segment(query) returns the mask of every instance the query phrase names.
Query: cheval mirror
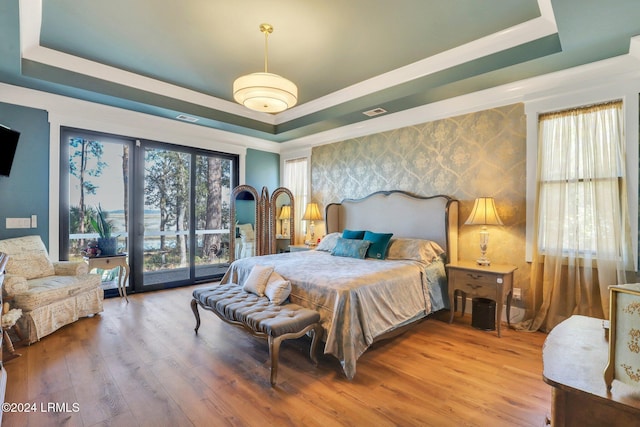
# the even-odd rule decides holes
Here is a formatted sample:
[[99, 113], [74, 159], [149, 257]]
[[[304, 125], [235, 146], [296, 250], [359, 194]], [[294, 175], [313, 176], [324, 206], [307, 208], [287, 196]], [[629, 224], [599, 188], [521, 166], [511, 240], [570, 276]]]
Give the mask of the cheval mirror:
[[259, 254], [263, 230], [261, 221], [259, 196], [257, 192], [253, 187], [246, 185], [239, 185], [233, 189], [230, 207], [230, 214], [231, 222], [229, 244], [229, 254], [230, 262], [236, 259], [245, 258]]
[[269, 224], [270, 253], [275, 254], [289, 251], [289, 246], [295, 242], [295, 218], [294, 197], [289, 189], [282, 187], [278, 187], [272, 194], [270, 203]]

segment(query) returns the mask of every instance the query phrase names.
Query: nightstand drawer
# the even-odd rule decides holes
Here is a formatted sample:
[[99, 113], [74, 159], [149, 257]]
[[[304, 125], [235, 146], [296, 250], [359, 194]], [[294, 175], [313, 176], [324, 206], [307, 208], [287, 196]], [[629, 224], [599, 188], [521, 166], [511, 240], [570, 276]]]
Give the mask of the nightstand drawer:
[[470, 285], [478, 286], [486, 285], [495, 286], [498, 281], [499, 276], [494, 273], [475, 272], [463, 271], [455, 271], [454, 273], [456, 281], [460, 281], [460, 283], [466, 283]]
[[486, 284], [474, 283], [469, 283], [468, 281], [464, 281], [459, 283], [459, 284], [456, 288], [467, 294], [471, 297], [481, 297], [488, 298], [493, 300], [497, 300], [497, 288], [494, 286], [490, 286]]

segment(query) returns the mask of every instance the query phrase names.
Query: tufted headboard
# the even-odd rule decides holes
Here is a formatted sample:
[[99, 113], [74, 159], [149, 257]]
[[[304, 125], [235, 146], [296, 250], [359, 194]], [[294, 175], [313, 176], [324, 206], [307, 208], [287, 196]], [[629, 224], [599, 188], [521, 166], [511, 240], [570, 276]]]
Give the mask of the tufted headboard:
[[447, 253], [447, 262], [455, 262], [458, 258], [458, 201], [448, 196], [440, 195], [426, 197], [414, 195], [403, 191], [379, 191], [360, 199], [346, 199], [339, 203], [332, 203], [326, 206], [326, 221], [327, 233], [340, 232], [345, 229], [358, 230], [367, 230], [384, 233], [393, 233], [395, 237], [428, 239], [437, 242]]

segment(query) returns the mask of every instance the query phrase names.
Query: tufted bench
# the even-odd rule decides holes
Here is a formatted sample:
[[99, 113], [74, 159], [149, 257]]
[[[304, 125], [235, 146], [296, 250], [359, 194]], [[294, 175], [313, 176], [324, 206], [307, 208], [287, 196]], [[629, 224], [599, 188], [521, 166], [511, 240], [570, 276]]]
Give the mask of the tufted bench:
[[279, 305], [271, 303], [268, 298], [259, 296], [245, 291], [239, 285], [232, 283], [224, 284], [201, 288], [194, 290], [191, 306], [196, 319], [196, 334], [201, 324], [198, 306], [213, 312], [221, 319], [230, 324], [243, 327], [254, 335], [268, 339], [270, 357], [271, 361], [271, 386], [275, 385], [277, 375], [280, 345], [283, 340], [298, 338], [310, 331], [314, 330], [310, 351], [310, 358], [317, 366], [316, 350], [322, 331], [319, 312], [291, 303], [286, 303]]

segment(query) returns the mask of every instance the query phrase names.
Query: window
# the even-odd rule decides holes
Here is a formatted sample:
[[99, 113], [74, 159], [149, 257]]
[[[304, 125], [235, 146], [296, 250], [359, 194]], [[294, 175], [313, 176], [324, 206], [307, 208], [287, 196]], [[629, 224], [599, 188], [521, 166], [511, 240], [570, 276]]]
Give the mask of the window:
[[622, 101], [540, 115], [539, 120], [538, 187], [538, 251], [542, 254], [550, 254], [605, 259], [621, 259], [620, 243], [626, 218], [626, 200]]
[[283, 186], [288, 188], [292, 193], [294, 197], [295, 211], [295, 229], [299, 230], [296, 234], [296, 242], [293, 244], [300, 244], [304, 242], [305, 237], [302, 231], [305, 230], [302, 226], [302, 219], [306, 205], [310, 202], [309, 191], [309, 158], [300, 158], [285, 160], [283, 174]]

